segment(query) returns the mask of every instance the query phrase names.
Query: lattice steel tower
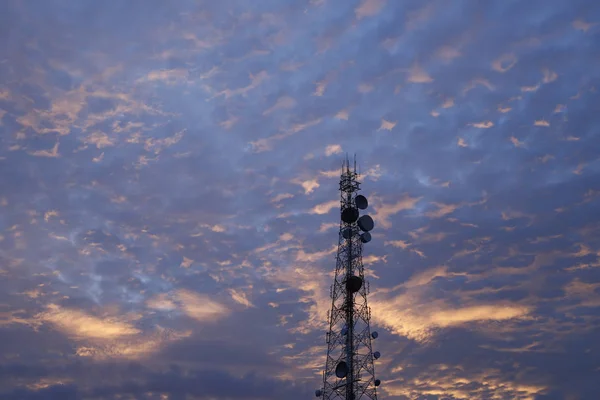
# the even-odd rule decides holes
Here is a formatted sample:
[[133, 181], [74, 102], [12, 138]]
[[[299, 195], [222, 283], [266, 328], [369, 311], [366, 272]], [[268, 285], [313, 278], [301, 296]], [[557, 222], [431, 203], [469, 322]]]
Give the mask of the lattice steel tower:
[[360, 189], [359, 176], [356, 169], [356, 158], [352, 169], [347, 157], [342, 168], [340, 183], [341, 205], [339, 238], [334, 281], [330, 293], [332, 300], [331, 310], [328, 314], [329, 330], [326, 337], [328, 349], [322, 389], [316, 390], [316, 396], [325, 400], [341, 399], [346, 400], [377, 399], [376, 387], [380, 385], [380, 380], [375, 378], [374, 361], [380, 357], [380, 353], [372, 351], [371, 340], [378, 337], [377, 332], [370, 332], [370, 309], [367, 303], [367, 296], [369, 292], [369, 285], [365, 280], [362, 259], [363, 244], [371, 240], [370, 232], [374, 226], [373, 219], [368, 215], [359, 216], [359, 211], [368, 208], [368, 202], [366, 197], [357, 193]]

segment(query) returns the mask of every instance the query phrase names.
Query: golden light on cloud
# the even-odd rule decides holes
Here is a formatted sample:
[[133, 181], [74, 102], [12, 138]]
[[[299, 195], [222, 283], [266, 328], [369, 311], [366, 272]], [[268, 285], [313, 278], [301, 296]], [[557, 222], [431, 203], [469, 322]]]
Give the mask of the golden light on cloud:
[[147, 307], [158, 310], [167, 311], [176, 310], [177, 306], [169, 297], [167, 294], [160, 294], [150, 299], [146, 303]]
[[84, 142], [88, 144], [95, 145], [99, 150], [106, 147], [115, 146], [115, 141], [111, 138], [104, 132], [97, 131], [92, 133], [86, 138], [85, 138]]
[[284, 232], [279, 238], [279, 240], [286, 242], [292, 240], [294, 238], [293, 234], [289, 232]]
[[510, 140], [515, 147], [522, 147], [524, 146], [524, 142], [518, 140], [516, 137], [512, 136], [511, 136], [509, 140]]
[[458, 138], [457, 143], [458, 146], [461, 147], [468, 147], [467, 143], [465, 142], [464, 138]]
[[454, 98], [447, 98], [442, 105], [442, 108], [446, 109], [449, 108], [453, 107], [455, 105]]
[[335, 115], [335, 119], [336, 118], [340, 120], [348, 120], [349, 116], [349, 112], [346, 110], [341, 110]]
[[483, 86], [487, 88], [488, 90], [493, 91], [495, 90], [495, 86], [487, 80], [482, 78], [476, 78], [468, 83], [463, 90], [463, 95], [476, 88], [479, 86]]
[[529, 86], [525, 86], [521, 87], [521, 91], [524, 92], [534, 92], [538, 90], [540, 86], [539, 84], [537, 85]]
[[281, 193], [274, 197], [271, 201], [273, 203], [277, 203], [283, 200], [294, 197], [294, 195], [289, 193]]
[[234, 289], [230, 289], [228, 290], [233, 300], [238, 303], [248, 308], [253, 307], [255, 307], [250, 301], [245, 293], [239, 290]]
[[498, 72], [502, 73], [506, 72], [512, 68], [517, 62], [517, 58], [514, 54], [510, 53], [511, 54], [505, 54], [501, 56], [497, 59], [492, 62], [492, 69]]
[[579, 19], [574, 21], [573, 21], [572, 25], [576, 30], [580, 30], [584, 32], [587, 32], [591, 28], [597, 24], [595, 23], [589, 23]]
[[446, 277], [452, 275], [448, 273], [448, 268], [445, 266], [438, 266], [413, 275], [409, 280], [402, 284], [403, 287], [408, 288], [412, 288], [429, 284], [432, 280], [438, 277]]
[[58, 217], [59, 215], [58, 211], [54, 210], [49, 210], [51, 211], [47, 211], [44, 215], [44, 220], [45, 222], [49, 222], [52, 217]]
[[333, 229], [335, 229], [339, 227], [339, 223], [331, 222], [333, 223], [322, 223], [318, 231], [319, 233], [323, 233]]
[[[421, 342], [425, 342], [432, 338], [436, 329], [463, 325], [469, 323], [518, 319], [528, 316], [531, 310], [526, 306], [507, 304], [484, 304], [454, 308], [450, 307], [442, 300], [432, 302], [425, 299], [421, 287], [414, 287], [402, 295], [383, 298], [378, 292], [374, 293], [371, 303], [373, 308], [373, 316], [375, 323], [385, 326], [394, 333]], [[415, 282], [415, 284], [424, 284], [436, 276], [443, 276], [445, 271], [439, 270], [440, 275], [430, 276], [423, 276], [422, 282]]]
[[414, 64], [412, 68], [410, 69], [408, 74], [407, 81], [413, 83], [429, 83], [433, 82], [433, 78], [422, 68], [418, 64]]
[[315, 206], [311, 209], [310, 213], [319, 215], [323, 215], [328, 213], [334, 208], [339, 207], [340, 203], [339, 200], [333, 200], [331, 201], [319, 204]]
[[437, 207], [437, 210], [428, 212], [425, 215], [431, 218], [439, 218], [444, 216], [450, 214], [460, 207], [459, 203], [454, 205], [452, 204], [446, 204], [438, 203], [434, 202], [433, 205]]
[[304, 189], [304, 193], [307, 195], [312, 193], [316, 189], [321, 186], [320, 185], [317, 179], [311, 179], [299, 182], [303, 189]]
[[180, 267], [185, 268], [190, 268], [194, 261], [195, 260], [190, 259], [186, 257], [183, 257], [183, 261], [181, 262]]
[[494, 126], [494, 123], [490, 121], [483, 121], [485, 122], [471, 123], [469, 125], [474, 127], [477, 128], [486, 129], [490, 128]]
[[534, 126], [545, 127], [549, 127], [550, 125], [551, 124], [547, 121], [543, 119], [541, 120], [537, 120], [534, 122]]
[[320, 171], [319, 174], [327, 178], [338, 178], [340, 175], [340, 170], [329, 170], [327, 171]]
[[547, 68], [545, 68], [542, 70], [543, 76], [543, 83], [549, 83], [555, 81], [558, 77], [558, 75], [553, 71]]
[[139, 334], [141, 331], [126, 321], [120, 320], [117, 318], [102, 318], [91, 315], [79, 310], [63, 308], [54, 304], [49, 304], [45, 312], [38, 314], [35, 318], [49, 323], [70, 336], [81, 338], [104, 339], [110, 339]]
[[362, 260], [364, 265], [369, 265], [380, 262], [387, 263], [387, 255], [381, 256], [371, 254], [366, 256], [365, 257], [364, 255]]
[[386, 130], [390, 131], [396, 126], [397, 122], [397, 121], [392, 122], [384, 119], [382, 119], [381, 124], [379, 130]]
[[530, 311], [528, 307], [507, 305], [508, 306], [488, 305], [481, 305], [477, 306], [466, 307], [458, 309], [439, 311], [432, 314], [430, 318], [432, 323], [440, 327], [445, 327], [454, 326], [470, 322], [487, 321], [491, 320], [496, 321], [507, 320], [522, 317], [528, 314]]
[[408, 242], [401, 240], [396, 240], [394, 241], [385, 241], [384, 244], [386, 246], [391, 245], [391, 246], [403, 249], [405, 249], [412, 245]]
[[329, 249], [312, 253], [307, 253], [302, 249], [298, 250], [296, 255], [295, 260], [301, 262], [315, 262], [335, 253], [337, 249], [337, 246], [334, 246]]
[[188, 70], [182, 69], [166, 69], [162, 70], [150, 71], [145, 78], [138, 80], [138, 82], [149, 81], [162, 81], [168, 84], [175, 84], [181, 81], [187, 81], [189, 74]]
[[59, 143], [57, 142], [53, 147], [51, 150], [41, 150], [30, 152], [29, 154], [33, 156], [40, 157], [57, 158], [61, 156], [58, 152], [59, 147]]
[[219, 319], [228, 315], [230, 311], [227, 307], [213, 300], [208, 295], [196, 293], [192, 291], [184, 289], [182, 289], [176, 292], [175, 296], [180, 304], [180, 306], [187, 316], [198, 321], [205, 322], [213, 321]]
[[342, 148], [341, 145], [337, 144], [333, 144], [331, 145], [327, 145], [325, 151], [325, 155], [328, 156], [329, 156], [341, 153], [342, 152]]
[[314, 92], [313, 95], [318, 97], [323, 96], [324, 93], [327, 86], [327, 82], [325, 81], [319, 81], [321, 82], [316, 82], [316, 87]]
[[[376, 208], [375, 206], [376, 212], [372, 216], [376, 223], [380, 225], [384, 229], [388, 229], [392, 226], [390, 220], [389, 222], [389, 217], [398, 213], [401, 211], [413, 209], [422, 197], [415, 198], [408, 196], [404, 196], [404, 198], [393, 204], [382, 204]], [[335, 201], [335, 205], [338, 205], [339, 202]]]
[[140, 359], [152, 355], [169, 343], [175, 342], [191, 336], [192, 331], [175, 331], [158, 326], [153, 332], [140, 336], [124, 338], [116, 340], [101, 341], [79, 345], [76, 350], [76, 355], [80, 357], [92, 358], [97, 360], [120, 359]]

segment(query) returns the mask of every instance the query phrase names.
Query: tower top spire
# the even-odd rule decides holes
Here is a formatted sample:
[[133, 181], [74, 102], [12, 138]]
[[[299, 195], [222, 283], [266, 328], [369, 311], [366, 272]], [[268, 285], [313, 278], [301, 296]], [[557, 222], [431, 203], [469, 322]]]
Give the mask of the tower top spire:
[[353, 165], [351, 164], [350, 159], [348, 153], [346, 153], [346, 157], [345, 158], [342, 162], [342, 175], [345, 174], [358, 174], [357, 169], [356, 153], [355, 155], [354, 153], [353, 161]]

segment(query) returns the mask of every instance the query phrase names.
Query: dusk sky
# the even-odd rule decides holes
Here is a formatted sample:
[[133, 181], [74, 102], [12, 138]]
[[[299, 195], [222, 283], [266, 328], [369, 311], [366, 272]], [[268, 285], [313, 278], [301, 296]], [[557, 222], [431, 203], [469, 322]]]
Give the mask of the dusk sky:
[[297, 400], [314, 398], [325, 363], [327, 315], [339, 230], [339, 174], [345, 154], [356, 155], [375, 228], [363, 254], [371, 290], [372, 328], [380, 333], [372, 346], [383, 355], [375, 363], [379, 399], [598, 400], [600, 356], [600, 1], [588, 0], [410, 0], [172, 0], [4, 0], [0, 2], [0, 400], [142, 399], [146, 400]]

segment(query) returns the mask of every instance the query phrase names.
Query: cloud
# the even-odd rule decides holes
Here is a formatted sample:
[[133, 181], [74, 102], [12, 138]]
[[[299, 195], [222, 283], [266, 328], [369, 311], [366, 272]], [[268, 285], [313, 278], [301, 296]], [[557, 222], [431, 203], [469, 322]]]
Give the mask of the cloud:
[[336, 154], [338, 154], [342, 152], [342, 149], [340, 145], [339, 144], [336, 144], [332, 145], [328, 145], [325, 150], [325, 152], [326, 156], [330, 156]]
[[397, 123], [398, 122], [392, 122], [384, 120], [382, 120], [381, 123], [379, 130], [386, 130], [390, 131], [394, 128]]
[[510, 53], [501, 56], [492, 63], [492, 67], [496, 72], [504, 73], [508, 71], [516, 65], [517, 61], [517, 57], [514, 54]]
[[597, 65], [599, 8], [590, 1], [548, 2], [542, 8], [516, 2], [487, 3], [358, 1], [351, 3], [314, 0], [280, 7], [269, 1], [177, 4], [39, 2], [36, 6], [6, 2], [0, 8], [0, 75], [0, 168], [0, 277], [0, 398], [230, 398], [301, 399], [319, 386], [326, 355], [325, 335], [340, 224], [339, 176], [343, 153], [356, 154], [363, 194], [370, 200], [366, 212], [376, 221], [371, 239], [362, 249], [374, 329], [381, 333], [373, 346], [383, 354], [375, 365], [382, 398], [512, 399], [594, 398], [597, 361], [599, 232], [592, 217], [598, 214], [596, 110], [599, 76]]
[[433, 82], [433, 78], [423, 69], [416, 63], [409, 71], [408, 78], [407, 76], [407, 81], [413, 83], [429, 83]]
[[226, 315], [230, 312], [226, 307], [219, 303], [212, 300], [209, 296], [196, 293], [181, 288], [176, 294], [176, 298], [181, 304], [183, 310], [187, 316], [198, 321], [203, 322], [213, 321]]
[[49, 304], [48, 310], [38, 315], [37, 319], [50, 323], [67, 334], [75, 337], [88, 338], [116, 338], [138, 334], [140, 331], [127, 321], [122, 321], [112, 318], [100, 318], [90, 315], [78, 310], [66, 309], [54, 304]]
[[355, 10], [356, 18], [359, 20], [366, 17], [371, 17], [379, 13], [383, 8], [386, 2], [385, 0], [363, 0], [359, 6]]

